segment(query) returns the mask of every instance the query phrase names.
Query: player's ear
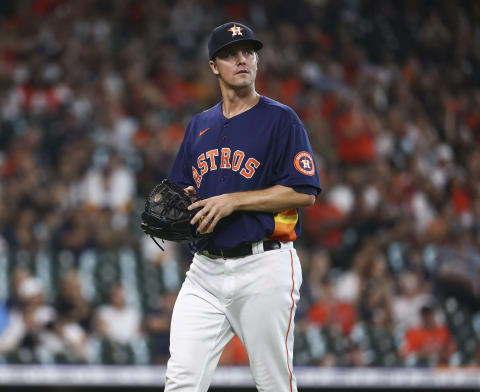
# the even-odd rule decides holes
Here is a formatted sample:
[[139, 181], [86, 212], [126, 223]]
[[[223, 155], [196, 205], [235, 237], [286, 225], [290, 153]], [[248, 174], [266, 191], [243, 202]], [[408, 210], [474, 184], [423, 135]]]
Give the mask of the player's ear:
[[219, 74], [218, 68], [215, 60], [210, 60], [209, 63], [211, 69], [214, 74], [218, 76]]

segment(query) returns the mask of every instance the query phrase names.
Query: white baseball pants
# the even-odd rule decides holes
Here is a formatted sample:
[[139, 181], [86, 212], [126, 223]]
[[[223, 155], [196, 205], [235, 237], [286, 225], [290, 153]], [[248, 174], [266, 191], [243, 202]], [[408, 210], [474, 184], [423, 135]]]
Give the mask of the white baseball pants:
[[259, 391], [284, 392], [297, 392], [296, 380], [292, 371], [294, 317], [299, 296], [299, 289], [302, 282], [301, 266], [295, 249], [291, 243], [281, 243], [283, 248], [234, 259], [212, 258], [196, 253], [178, 296], [173, 312], [170, 339], [170, 357], [167, 367], [165, 392], [207, 392], [221, 354], [225, 346], [235, 334], [239, 337], [248, 353], [252, 375]]

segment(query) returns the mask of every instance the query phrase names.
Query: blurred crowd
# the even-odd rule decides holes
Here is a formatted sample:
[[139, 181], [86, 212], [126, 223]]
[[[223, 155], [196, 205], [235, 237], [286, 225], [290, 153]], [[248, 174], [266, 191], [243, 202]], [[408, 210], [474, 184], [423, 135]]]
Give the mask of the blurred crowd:
[[[297, 365], [330, 366], [480, 366], [480, 65], [480, 3], [476, 1], [404, 0], [201, 1], [111, 0], [16, 0], [0, 4], [0, 361], [15, 363], [167, 363], [171, 311], [190, 258], [189, 249], [168, 242], [163, 253], [139, 230], [139, 215], [150, 189], [168, 174], [190, 116], [217, 103], [221, 95], [209, 69], [206, 42], [210, 29], [231, 19], [251, 26], [265, 46], [260, 53], [257, 91], [295, 108], [309, 133], [324, 189], [314, 206], [302, 209], [303, 235], [296, 245], [303, 264], [304, 282], [296, 319], [295, 361]], [[246, 364], [249, 360], [237, 338], [226, 348], [220, 364]]]

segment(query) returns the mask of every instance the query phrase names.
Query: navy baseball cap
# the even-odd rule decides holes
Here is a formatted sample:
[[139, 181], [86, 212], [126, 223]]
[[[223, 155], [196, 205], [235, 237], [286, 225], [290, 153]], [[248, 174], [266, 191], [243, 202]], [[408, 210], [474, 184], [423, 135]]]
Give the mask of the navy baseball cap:
[[229, 22], [217, 27], [211, 32], [208, 42], [209, 59], [210, 57], [211, 61], [220, 50], [229, 45], [239, 41], [245, 41], [252, 42], [255, 51], [260, 50], [263, 46], [262, 42], [256, 39], [252, 30], [248, 27], [237, 22]]

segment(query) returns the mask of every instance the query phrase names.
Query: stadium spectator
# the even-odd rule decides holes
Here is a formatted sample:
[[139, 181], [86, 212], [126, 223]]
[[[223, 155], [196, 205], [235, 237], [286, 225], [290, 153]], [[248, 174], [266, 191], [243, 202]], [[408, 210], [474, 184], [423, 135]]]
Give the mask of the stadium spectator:
[[325, 288], [324, 283], [328, 276], [331, 266], [330, 254], [325, 249], [319, 248], [311, 251], [304, 281], [302, 282], [303, 290], [306, 300], [312, 303], [322, 300], [325, 296]]
[[335, 296], [335, 288], [333, 282], [332, 282], [326, 278], [323, 283], [324, 288], [322, 298], [314, 302], [310, 307], [308, 313], [308, 320], [310, 324], [314, 324], [318, 326], [329, 326], [337, 329], [342, 332], [345, 336], [349, 335], [356, 320], [356, 314], [355, 307], [352, 303], [339, 301]]
[[0, 351], [4, 353], [13, 353], [21, 349], [25, 349], [31, 361], [33, 361], [37, 352], [40, 343], [38, 338], [56, 319], [56, 310], [51, 306], [46, 303], [45, 298], [43, 285], [37, 278], [27, 277], [21, 281], [18, 287], [18, 296], [19, 302], [18, 307], [12, 307], [8, 315], [8, 321], [6, 327], [0, 336]]
[[86, 204], [94, 208], [106, 208], [126, 214], [132, 205], [135, 186], [135, 182], [133, 174], [130, 169], [123, 164], [120, 156], [114, 153], [103, 152], [99, 152], [100, 169], [93, 169], [87, 173], [85, 180], [86, 194]]
[[417, 327], [410, 328], [406, 333], [404, 343], [401, 349], [401, 354], [411, 365], [422, 366], [433, 366], [447, 364], [450, 356], [455, 350], [455, 345], [448, 330], [445, 325], [437, 322], [435, 308], [430, 305], [425, 305], [420, 309], [421, 320], [421, 324]]
[[9, 297], [6, 302], [8, 308], [13, 309], [21, 309], [23, 301], [20, 294], [20, 288], [23, 282], [31, 277], [31, 273], [26, 267], [16, 266], [12, 271], [10, 277], [10, 284]]
[[365, 264], [363, 272], [361, 276], [359, 296], [357, 304], [359, 314], [361, 319], [376, 325], [392, 326], [393, 322], [393, 314], [392, 307], [393, 297], [392, 282], [387, 269], [386, 258], [376, 247], [372, 245], [367, 256], [370, 259]]
[[365, 164], [371, 162], [375, 157], [375, 147], [374, 130], [368, 118], [361, 108], [359, 97], [340, 96], [337, 105], [339, 114], [335, 117], [332, 129], [335, 138], [337, 153], [340, 162], [347, 165], [356, 164]]
[[41, 363], [86, 363], [88, 359], [87, 346], [87, 342], [88, 336], [78, 323], [70, 322], [60, 317], [51, 322], [50, 326], [38, 334], [38, 344], [36, 348], [36, 353]]
[[59, 317], [63, 319], [67, 322], [78, 324], [84, 331], [90, 332], [92, 329], [92, 306], [85, 297], [82, 292], [82, 285], [79, 273], [75, 270], [71, 270], [62, 277], [60, 284], [60, 291], [56, 305], [56, 309], [58, 310]]
[[124, 289], [121, 284], [117, 283], [110, 288], [109, 295], [109, 300], [108, 304], [102, 305], [95, 311], [95, 329], [100, 337], [120, 343], [124, 344], [131, 343], [140, 337], [141, 316], [136, 309], [127, 305], [125, 295]]
[[155, 364], [166, 364], [169, 357], [169, 338], [171, 319], [175, 300], [178, 293], [177, 291], [170, 291], [159, 297], [157, 301], [156, 307], [147, 312], [143, 321], [143, 330], [150, 340], [151, 348], [151, 362]]
[[235, 335], [226, 345], [219, 360], [219, 365], [222, 366], [242, 365], [245, 366], [249, 364], [248, 355], [240, 339]]
[[405, 331], [409, 329], [420, 325], [420, 311], [422, 307], [432, 300], [431, 296], [423, 291], [425, 287], [422, 287], [422, 277], [414, 271], [406, 270], [400, 274], [398, 281], [398, 291], [393, 300], [393, 307], [395, 326], [402, 331]]

